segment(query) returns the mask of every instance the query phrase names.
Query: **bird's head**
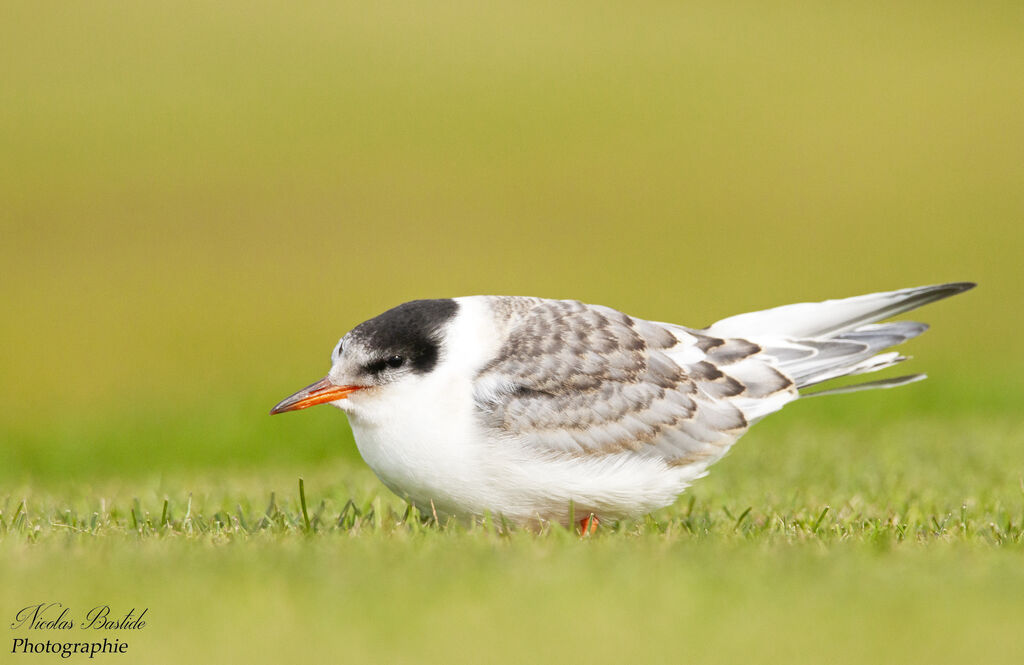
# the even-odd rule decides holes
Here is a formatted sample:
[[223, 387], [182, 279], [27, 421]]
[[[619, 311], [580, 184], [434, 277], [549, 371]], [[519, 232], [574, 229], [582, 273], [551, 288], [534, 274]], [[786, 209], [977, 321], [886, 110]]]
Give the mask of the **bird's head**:
[[271, 410], [271, 414], [304, 409], [321, 403], [331, 403], [339, 408], [346, 409], [348, 396], [358, 392], [366, 396], [386, 392], [391, 386], [409, 382], [430, 373], [441, 359], [444, 327], [456, 314], [459, 306], [453, 299], [421, 300], [405, 303], [359, 325], [341, 338], [331, 354], [332, 366], [326, 377], [284, 399]]

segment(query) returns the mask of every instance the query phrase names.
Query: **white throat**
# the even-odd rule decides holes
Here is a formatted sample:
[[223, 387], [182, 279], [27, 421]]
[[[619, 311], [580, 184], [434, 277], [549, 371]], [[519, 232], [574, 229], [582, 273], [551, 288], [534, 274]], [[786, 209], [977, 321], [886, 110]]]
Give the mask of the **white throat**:
[[497, 351], [498, 337], [494, 331], [494, 319], [486, 297], [458, 298], [459, 310], [446, 327], [439, 362], [429, 373], [407, 376], [390, 384], [357, 392], [333, 404], [348, 414], [359, 452], [366, 462], [391, 490], [425, 509], [432, 501], [439, 512], [454, 513], [456, 506], [474, 502], [459, 489], [473, 482], [487, 462], [480, 457], [487, 453], [479, 445], [483, 435], [478, 426], [473, 397], [473, 379]]

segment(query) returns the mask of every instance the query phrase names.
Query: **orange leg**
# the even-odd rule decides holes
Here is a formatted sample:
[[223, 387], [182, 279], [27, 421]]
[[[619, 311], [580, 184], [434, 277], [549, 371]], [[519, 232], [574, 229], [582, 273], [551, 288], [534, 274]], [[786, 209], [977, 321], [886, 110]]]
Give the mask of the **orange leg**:
[[586, 518], [579, 520], [580, 533], [581, 537], [586, 537], [595, 533], [596, 533], [599, 524], [599, 520], [597, 516], [592, 513]]

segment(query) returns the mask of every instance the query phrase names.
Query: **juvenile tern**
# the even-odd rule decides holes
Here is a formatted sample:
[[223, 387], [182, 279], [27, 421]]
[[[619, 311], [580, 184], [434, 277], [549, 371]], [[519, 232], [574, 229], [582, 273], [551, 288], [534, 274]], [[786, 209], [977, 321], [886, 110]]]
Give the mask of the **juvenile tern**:
[[[335, 345], [328, 376], [276, 404], [272, 415], [328, 403], [346, 412], [361, 456], [388, 488], [424, 512], [470, 519], [489, 513], [517, 523], [568, 522], [571, 514], [609, 520], [639, 516], [669, 504], [726, 452], [753, 423], [806, 394], [800, 391], [827, 380], [885, 369], [906, 358], [889, 349], [927, 330], [922, 322], [878, 322], [974, 287], [971, 282], [913, 288], [816, 303], [800, 303], [734, 316], [700, 329], [639, 319], [607, 307], [573, 301], [503, 296], [483, 296], [411, 301], [356, 326]], [[926, 377], [918, 373], [810, 393], [821, 394], [900, 386]], [[580, 526], [589, 531], [593, 519]]]

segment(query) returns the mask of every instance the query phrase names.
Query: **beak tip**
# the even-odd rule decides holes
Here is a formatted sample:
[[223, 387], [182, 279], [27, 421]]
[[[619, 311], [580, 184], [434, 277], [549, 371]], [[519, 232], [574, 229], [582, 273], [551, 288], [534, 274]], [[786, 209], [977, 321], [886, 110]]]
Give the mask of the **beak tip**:
[[287, 412], [303, 408], [303, 406], [296, 404], [294, 399], [290, 398], [278, 403], [269, 411], [269, 415], [276, 415]]

